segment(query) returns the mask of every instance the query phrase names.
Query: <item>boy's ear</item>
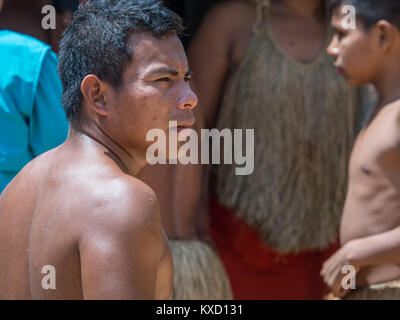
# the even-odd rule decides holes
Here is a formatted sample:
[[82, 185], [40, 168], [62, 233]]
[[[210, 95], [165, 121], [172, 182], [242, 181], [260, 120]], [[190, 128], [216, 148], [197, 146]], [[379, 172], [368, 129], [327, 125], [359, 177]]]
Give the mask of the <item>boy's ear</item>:
[[86, 76], [81, 83], [81, 92], [90, 110], [100, 115], [105, 116], [108, 114], [108, 109], [105, 97], [106, 96], [106, 92], [108, 88], [107, 84], [102, 81], [96, 76], [91, 74]]
[[385, 20], [379, 20], [376, 24], [376, 29], [378, 33], [380, 45], [382, 49], [386, 50], [390, 48], [395, 40], [396, 36], [397, 28], [391, 23]]

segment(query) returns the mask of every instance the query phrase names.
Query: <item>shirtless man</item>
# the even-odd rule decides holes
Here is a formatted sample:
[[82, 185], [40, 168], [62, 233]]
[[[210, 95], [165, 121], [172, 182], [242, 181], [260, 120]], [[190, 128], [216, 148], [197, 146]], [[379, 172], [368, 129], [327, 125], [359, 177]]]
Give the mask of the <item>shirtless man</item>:
[[[64, 85], [63, 104], [71, 125], [70, 137], [63, 145], [46, 153], [29, 163], [6, 188], [0, 199], [0, 299], [168, 299], [172, 292], [173, 269], [171, 252], [160, 221], [158, 201], [153, 191], [134, 176], [146, 164], [146, 151], [151, 142], [146, 142], [146, 133], [153, 128], [161, 129], [168, 134], [169, 121], [175, 120], [181, 128], [194, 124], [193, 108], [197, 105], [197, 98], [190, 88], [190, 73], [185, 53], [177, 35], [182, 29], [181, 19], [162, 5], [161, 1], [99, 0], [88, 3], [76, 12], [75, 19], [64, 34], [61, 44], [59, 71]], [[45, 290], [42, 286], [42, 268], [47, 265], [55, 266], [56, 274], [56, 289]]]
[[[400, 153], [399, 145], [400, 133], [400, 19], [400, 6], [398, 0], [353, 0], [351, 1], [336, 1], [332, 21], [336, 34], [327, 51], [335, 58], [335, 66], [351, 85], [356, 86], [372, 83], [378, 91], [380, 100], [368, 125], [364, 127], [355, 144], [350, 160], [348, 190], [340, 230], [341, 249], [324, 263], [321, 274], [336, 296], [351, 299], [400, 299], [400, 284], [392, 281], [400, 279]], [[357, 28], [353, 30], [345, 30], [341, 23], [343, 18], [342, 7], [347, 4], [354, 5], [357, 15]], [[345, 290], [342, 285], [343, 274], [341, 269], [346, 265], [352, 265], [357, 272], [356, 279], [356, 290]]]

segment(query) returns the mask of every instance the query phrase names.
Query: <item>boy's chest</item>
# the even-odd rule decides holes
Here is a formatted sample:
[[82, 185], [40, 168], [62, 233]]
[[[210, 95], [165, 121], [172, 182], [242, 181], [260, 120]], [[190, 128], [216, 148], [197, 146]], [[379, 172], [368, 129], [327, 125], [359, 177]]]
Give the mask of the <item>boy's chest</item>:
[[360, 173], [364, 175], [368, 175], [376, 174], [379, 170], [379, 161], [378, 161], [383, 154], [397, 146], [398, 144], [397, 132], [398, 130], [392, 120], [377, 116], [368, 126], [361, 131], [355, 142], [352, 152], [349, 165], [350, 175], [352, 175]]

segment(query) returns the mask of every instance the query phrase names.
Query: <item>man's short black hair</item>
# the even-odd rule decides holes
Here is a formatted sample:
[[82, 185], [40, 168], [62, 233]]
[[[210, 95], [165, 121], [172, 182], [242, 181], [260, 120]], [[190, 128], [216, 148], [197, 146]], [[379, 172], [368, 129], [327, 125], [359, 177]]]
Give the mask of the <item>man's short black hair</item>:
[[400, 30], [400, 0], [328, 0], [329, 5], [332, 10], [336, 9], [342, 4], [346, 4], [354, 6], [356, 10], [356, 15], [359, 20], [364, 26], [367, 29], [371, 28], [374, 25], [380, 20], [386, 20], [391, 23], [395, 25]]
[[63, 34], [60, 44], [59, 65], [59, 72], [63, 86], [63, 106], [71, 125], [78, 127], [80, 123], [80, 111], [82, 96], [80, 89], [81, 82], [86, 75], [93, 74], [111, 85], [118, 90], [122, 83], [122, 76], [127, 66], [132, 60], [132, 50], [127, 44], [128, 37], [132, 33], [149, 32], [157, 38], [161, 38], [166, 35], [179, 35], [183, 30], [182, 19], [172, 11], [166, 8], [161, 0], [90, 0], [86, 3], [80, 5], [79, 9], [75, 12], [73, 21]]

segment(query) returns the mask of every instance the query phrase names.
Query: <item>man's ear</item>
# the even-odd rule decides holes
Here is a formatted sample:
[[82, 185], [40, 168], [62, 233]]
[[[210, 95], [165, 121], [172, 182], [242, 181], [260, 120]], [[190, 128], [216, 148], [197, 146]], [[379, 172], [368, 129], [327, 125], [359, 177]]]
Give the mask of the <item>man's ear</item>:
[[376, 24], [376, 30], [378, 34], [381, 48], [386, 51], [387, 50], [392, 46], [395, 40], [397, 30], [395, 26], [391, 23], [385, 20], [379, 20]]
[[102, 81], [96, 76], [91, 74], [86, 76], [81, 83], [81, 92], [89, 108], [96, 113], [105, 117], [108, 113], [108, 108], [105, 97], [107, 95], [106, 92], [109, 88], [109, 87], [106, 83]]

